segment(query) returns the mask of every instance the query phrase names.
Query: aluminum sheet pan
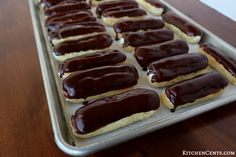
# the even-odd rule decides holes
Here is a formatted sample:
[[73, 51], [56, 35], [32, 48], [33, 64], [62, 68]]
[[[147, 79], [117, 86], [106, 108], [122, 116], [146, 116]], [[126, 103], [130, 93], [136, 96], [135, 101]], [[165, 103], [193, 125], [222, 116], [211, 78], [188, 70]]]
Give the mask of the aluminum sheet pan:
[[[189, 118], [211, 110], [227, 104], [236, 100], [236, 87], [231, 85], [226, 89], [223, 95], [216, 99], [199, 104], [186, 108], [178, 110], [172, 114], [168, 108], [165, 108], [162, 104], [156, 113], [150, 118], [116, 130], [102, 135], [87, 139], [81, 139], [74, 136], [71, 130], [69, 121], [71, 116], [82, 104], [72, 104], [65, 101], [61, 91], [61, 80], [57, 74], [57, 70], [58, 62], [53, 57], [51, 49], [44, 26], [44, 18], [38, 5], [38, 0], [29, 0], [29, 4], [36, 41], [41, 69], [46, 93], [55, 140], [59, 148], [66, 153], [71, 155], [80, 156], [86, 155], [112, 146], [134, 138], [179, 122]], [[236, 58], [236, 49], [185, 15], [164, 1], [160, 1], [167, 6], [167, 10], [171, 10], [195, 25], [201, 29], [205, 35], [202, 42], [212, 43], [214, 45], [228, 53]], [[164, 88], [152, 88], [145, 79], [146, 72], [143, 71], [134, 58], [131, 53], [126, 52], [128, 62], [134, 65], [138, 70], [140, 77], [138, 85], [132, 88], [143, 87], [155, 90], [159, 94]], [[197, 52], [198, 45], [189, 45], [190, 49], [190, 52]], [[115, 41], [112, 47], [120, 49], [119, 44]], [[111, 32], [111, 28], [107, 28], [107, 32]], [[174, 39], [179, 39], [176, 35]], [[208, 68], [210, 72], [212, 69]]]

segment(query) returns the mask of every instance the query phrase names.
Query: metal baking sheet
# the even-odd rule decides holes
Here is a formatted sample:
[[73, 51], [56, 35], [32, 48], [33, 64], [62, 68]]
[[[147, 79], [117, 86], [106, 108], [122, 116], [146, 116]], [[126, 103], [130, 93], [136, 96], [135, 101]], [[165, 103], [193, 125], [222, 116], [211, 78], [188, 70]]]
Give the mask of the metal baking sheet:
[[[37, 4], [39, 0], [29, 0], [29, 4], [36, 41], [41, 69], [46, 93], [55, 140], [59, 148], [67, 154], [78, 156], [86, 155], [112, 146], [120, 143], [148, 133], [165, 127], [219, 107], [227, 104], [236, 100], [236, 86], [231, 85], [227, 87], [223, 95], [216, 99], [199, 104], [186, 108], [178, 110], [173, 113], [162, 104], [156, 113], [150, 118], [116, 130], [102, 135], [87, 139], [81, 139], [74, 136], [71, 130], [69, 121], [71, 116], [82, 104], [74, 104], [66, 102], [61, 91], [61, 80], [57, 74], [57, 70], [58, 62], [53, 58], [51, 49], [43, 23], [44, 18]], [[202, 42], [212, 43], [214, 45], [228, 53], [236, 58], [236, 49], [209, 31], [183, 14], [167, 3], [162, 0], [160, 1], [167, 6], [167, 10], [171, 10], [195, 25], [203, 31], [205, 35]], [[155, 90], [159, 94], [165, 88], [157, 88], [151, 87], [145, 79], [146, 72], [144, 72], [130, 52], [126, 52], [128, 62], [132, 64], [138, 69], [140, 77], [138, 85], [132, 88], [143, 87]], [[190, 52], [197, 52], [198, 45], [189, 45], [190, 49]], [[120, 49], [119, 45], [116, 41], [111, 47]], [[107, 28], [108, 32], [110, 32], [112, 28]], [[179, 39], [176, 35], [174, 39]], [[212, 69], [208, 68], [210, 72]]]

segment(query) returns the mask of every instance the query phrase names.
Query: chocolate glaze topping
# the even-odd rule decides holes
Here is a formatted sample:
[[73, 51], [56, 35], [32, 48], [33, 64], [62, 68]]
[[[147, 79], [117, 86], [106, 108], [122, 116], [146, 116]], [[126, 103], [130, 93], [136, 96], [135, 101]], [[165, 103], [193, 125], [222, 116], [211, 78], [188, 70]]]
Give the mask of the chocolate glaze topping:
[[90, 55], [75, 58], [66, 60], [65, 62], [59, 65], [59, 73], [60, 77], [63, 77], [64, 73], [69, 73], [81, 70], [84, 70], [99, 67], [103, 66], [112, 65], [123, 62], [126, 60], [126, 56], [118, 50], [103, 50], [105, 51], [100, 51]]
[[101, 15], [104, 17], [116, 17], [114, 18], [127, 17], [125, 16], [129, 17], [133, 17], [144, 16], [147, 14], [146, 11], [142, 10], [144, 9], [136, 8], [131, 8], [133, 9], [128, 9], [124, 10], [114, 11], [106, 12]]
[[152, 110], [156, 110], [160, 107], [159, 103], [160, 103], [158, 94], [154, 91], [146, 89], [139, 88], [125, 92], [121, 94], [116, 95], [94, 101], [90, 101], [87, 105], [77, 110], [71, 118], [71, 121], [74, 131], [79, 134], [84, 134], [92, 132], [100, 128], [117, 121], [121, 119], [132, 115], [138, 113], [147, 112]]
[[120, 1], [111, 1], [105, 2], [98, 4], [96, 9], [96, 13], [98, 17], [101, 17], [102, 13], [107, 9], [108, 9], [124, 6], [134, 6], [135, 8], [135, 5], [138, 9], [138, 3], [136, 1], [130, 0], [122, 0]]
[[163, 15], [162, 16], [164, 21], [175, 26], [181, 30], [182, 31], [189, 36], [202, 36], [202, 31], [192, 24], [183, 19], [174, 13], [175, 12], [170, 11], [168, 12], [167, 12]]
[[225, 69], [231, 73], [232, 75], [236, 77], [236, 59], [228, 55], [222, 51], [221, 51], [213, 46], [214, 45], [208, 44], [202, 44], [204, 45], [200, 45], [200, 46], [207, 54], [211, 56], [219, 63], [223, 65]]
[[96, 19], [93, 15], [88, 12], [79, 12], [75, 14], [70, 14], [60, 17], [54, 18], [56, 19], [52, 19], [49, 21], [47, 21], [46, 26], [46, 28], [47, 26], [49, 31], [54, 31], [58, 29], [63, 26], [68, 25], [77, 24], [77, 23], [96, 21]]
[[130, 46], [134, 47], [138, 47], [144, 45], [148, 45], [153, 44], [160, 43], [171, 40], [174, 38], [174, 35], [172, 31], [161, 29], [163, 30], [151, 30], [143, 32], [133, 32], [125, 33], [123, 34], [124, 42], [123, 46], [126, 47]]
[[50, 31], [49, 35], [51, 38], [55, 36], [55, 37], [59, 35], [56, 34], [59, 34], [60, 31], [66, 29], [71, 29], [72, 26], [72, 28], [75, 27], [80, 27], [78, 26], [85, 27], [97, 27], [101, 28], [99, 27], [104, 27], [101, 23], [94, 21], [90, 21], [92, 22], [82, 22], [70, 24], [58, 27], [58, 29], [54, 29], [53, 31]]
[[134, 55], [138, 63], [142, 66], [145, 71], [147, 67], [151, 62], [155, 61], [168, 57], [172, 56], [177, 55], [188, 53], [189, 49], [188, 45], [185, 41], [181, 40], [176, 40], [172, 41], [169, 41], [162, 44], [158, 44], [145, 46], [137, 47], [135, 50], [135, 51]]
[[51, 22], [62, 21], [69, 18], [81, 15], [81, 16], [84, 15], [92, 15], [92, 12], [88, 10], [84, 10], [82, 11], [72, 11], [64, 13], [60, 13], [50, 16], [45, 19], [45, 22], [46, 24]]
[[145, 1], [153, 6], [157, 7], [158, 8], [165, 8], [165, 5], [160, 2], [161, 1], [155, 0], [145, 0]]
[[151, 82], [163, 82], [171, 80], [177, 77], [177, 76], [184, 75], [196, 72], [204, 69], [207, 68], [208, 64], [208, 60], [207, 57], [201, 54], [197, 53], [192, 53], [190, 54], [186, 54], [178, 55], [162, 59], [158, 61], [152, 62], [148, 67], [148, 75], [153, 74], [152, 79], [151, 77]]
[[135, 21], [131, 20], [127, 21], [123, 21], [116, 23], [113, 27], [113, 28], [116, 33], [116, 37], [118, 33], [131, 32], [133, 32], [141, 30], [148, 30], [159, 29], [164, 27], [164, 22], [162, 20], [156, 19], [145, 19], [141, 20], [137, 20]]
[[46, 8], [47, 8], [51, 7], [60, 3], [69, 3], [78, 2], [82, 2], [86, 0], [41, 0], [40, 3], [44, 4]]
[[63, 55], [67, 53], [76, 52], [91, 50], [96, 50], [108, 48], [112, 43], [113, 42], [111, 37], [109, 36], [111, 35], [104, 34], [100, 34], [100, 35], [84, 38], [74, 41], [69, 41], [61, 43], [55, 46], [53, 49], [54, 54], [58, 56]]
[[167, 88], [166, 88], [165, 92], [170, 101], [173, 103], [174, 107], [173, 112], [179, 106], [187, 103], [191, 103], [195, 101], [197, 99], [205, 97], [211, 94], [217, 93], [218, 92], [223, 89], [228, 85], [228, 81], [227, 80], [224, 76], [217, 72], [212, 72], [200, 76], [193, 79], [182, 82]]
[[94, 26], [78, 25], [73, 25], [75, 26], [71, 26], [65, 27], [56, 32], [50, 34], [50, 38], [52, 39], [59, 38], [59, 39], [68, 37], [73, 36], [84, 35], [92, 33], [101, 33], [106, 31], [104, 27], [105, 26]]
[[70, 99], [74, 99], [87, 98], [87, 97], [96, 95], [111, 91], [116, 90], [127, 88], [137, 84], [138, 76], [139, 78], [138, 73], [134, 66], [129, 64], [122, 64], [124, 65], [108, 66], [104, 66], [102, 67], [85, 70], [83, 70], [73, 73], [67, 77], [63, 80], [63, 84], [62, 86], [65, 97], [69, 98]]
[[125, 5], [123, 6], [119, 6], [110, 8], [103, 11], [102, 15], [108, 12], [119, 11], [130, 9], [138, 8], [138, 6], [134, 5]]
[[88, 3], [84, 2], [81, 2], [77, 3], [66, 3], [63, 5], [56, 5], [52, 7], [45, 9], [44, 13], [46, 16], [50, 16], [55, 15], [59, 13], [62, 13], [74, 11], [78, 11], [91, 9], [91, 7]]

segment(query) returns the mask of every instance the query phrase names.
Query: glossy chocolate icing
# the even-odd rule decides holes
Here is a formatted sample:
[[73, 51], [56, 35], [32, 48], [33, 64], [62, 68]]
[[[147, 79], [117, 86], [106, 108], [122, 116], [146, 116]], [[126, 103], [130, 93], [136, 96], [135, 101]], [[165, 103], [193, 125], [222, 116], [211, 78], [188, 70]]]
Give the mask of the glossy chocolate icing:
[[78, 2], [82, 2], [86, 0], [41, 0], [40, 3], [44, 4], [46, 8], [47, 8], [51, 7], [60, 3], [69, 3]]
[[96, 50], [108, 48], [112, 43], [113, 42], [111, 37], [109, 36], [111, 35], [104, 34], [100, 34], [100, 35], [84, 38], [74, 41], [67, 41], [59, 44], [54, 47], [53, 50], [54, 54], [57, 56], [63, 55], [67, 53], [76, 52], [85, 51], [92, 50]]
[[133, 6], [138, 8], [138, 3], [136, 1], [130, 0], [122, 0], [120, 1], [111, 1], [105, 2], [98, 4], [96, 9], [96, 13], [98, 17], [101, 17], [102, 13], [107, 9], [115, 8], [123, 6]]
[[79, 11], [91, 9], [91, 7], [88, 3], [84, 2], [80, 2], [78, 3], [67, 3], [63, 5], [56, 5], [52, 7], [45, 9], [44, 13], [46, 17], [47, 16], [50, 16], [55, 15], [60, 13], [64, 13], [74, 11]]
[[151, 30], [143, 32], [133, 32], [125, 33], [123, 34], [124, 42], [123, 46], [126, 47], [130, 46], [134, 47], [138, 47], [140, 46], [153, 44], [160, 43], [171, 40], [175, 37], [174, 36], [173, 32], [172, 32], [168, 30], [160, 29], [162, 30]]
[[165, 92], [170, 101], [173, 103], [174, 107], [173, 112], [179, 106], [187, 103], [191, 103], [195, 101], [197, 99], [205, 97], [211, 94], [217, 93], [218, 92], [223, 89], [228, 85], [228, 81], [227, 80], [224, 76], [217, 72], [212, 72], [200, 76], [193, 79], [182, 82], [167, 88], [166, 88]]
[[184, 75], [197, 72], [201, 70], [206, 69], [208, 65], [208, 61], [207, 57], [201, 54], [197, 53], [192, 53], [190, 54], [186, 54], [178, 55], [162, 59], [158, 61], [152, 62], [148, 67], [148, 75], [152, 74], [151, 82], [162, 82], [169, 81], [177, 77], [177, 76]]
[[133, 9], [128, 9], [124, 10], [114, 11], [106, 12], [101, 15], [104, 17], [112, 17], [116, 18], [127, 17], [132, 17], [145, 16], [147, 14], [146, 11], [142, 10], [144, 9], [136, 8], [131, 8]]
[[234, 76], [236, 77], [236, 58], [234, 58], [228, 55], [222, 51], [221, 51], [213, 46], [214, 45], [208, 44], [204, 44], [200, 46], [207, 54], [213, 57], [216, 61], [224, 66], [224, 68]]
[[99, 51], [93, 54], [85, 56], [66, 60], [65, 62], [59, 65], [59, 75], [61, 78], [64, 74], [65, 73], [71, 73], [76, 71], [89, 69], [103, 66], [112, 65], [123, 62], [126, 60], [126, 56], [118, 50], [106, 50], [102, 51]]
[[163, 5], [160, 1], [156, 0], [145, 0], [145, 1], [153, 6], [155, 6], [157, 8], [165, 8], [164, 3]]
[[50, 20], [45, 23], [47, 24], [45, 24], [49, 31], [54, 31], [66, 25], [70, 25], [84, 22], [89, 22], [94, 21], [92, 22], [96, 21], [96, 19], [93, 15], [88, 12], [79, 12], [75, 14], [70, 14], [60, 17], [55, 18]]
[[192, 24], [183, 19], [174, 13], [175, 12], [170, 11], [168, 12], [167, 12], [163, 15], [162, 16], [164, 21], [175, 26], [181, 30], [182, 31], [189, 36], [202, 36], [202, 31], [198, 28]]
[[141, 30], [148, 30], [159, 29], [164, 27], [164, 22], [161, 20], [152, 18], [150, 19], [151, 18], [147, 19], [139, 20], [133, 21], [135, 20], [123, 21], [119, 22], [114, 25], [113, 28], [116, 33], [116, 38], [118, 38], [117, 35], [119, 33], [129, 32], [133, 32]]
[[188, 53], [189, 49], [188, 45], [185, 41], [181, 40], [175, 40], [173, 41], [169, 41], [162, 44], [158, 44], [145, 46], [137, 47], [135, 50], [135, 51], [134, 55], [137, 61], [144, 70], [146, 70], [147, 66], [152, 62], [155, 61], [168, 57], [172, 56], [177, 55]]
[[62, 86], [65, 97], [71, 99], [78, 99], [85, 98], [115, 90], [117, 90], [127, 88], [136, 85], [139, 78], [138, 73], [134, 66], [130, 64], [121, 64], [123, 65], [110, 66], [106, 66], [85, 70], [83, 70], [73, 73], [64, 79], [63, 82]]
[[94, 21], [90, 21], [92, 22], [82, 22], [76, 23], [65, 25], [58, 27], [58, 29], [54, 29], [54, 30], [49, 32], [49, 34], [50, 38], [58, 36], [57, 34], [59, 34], [61, 30], [67, 29], [71, 29], [70, 28], [75, 26], [76, 27], [82, 26], [87, 27], [104, 27], [101, 23]]
[[60, 13], [50, 16], [48, 16], [45, 20], [45, 22], [46, 24], [52, 22], [61, 21], [65, 20], [69, 18], [75, 17], [81, 15], [79, 16], [88, 15], [93, 15], [91, 11], [87, 10], [82, 10], [84, 11], [72, 11], [64, 13]]
[[137, 113], [148, 112], [152, 110], [156, 110], [160, 107], [160, 103], [158, 94], [154, 91], [146, 89], [139, 88], [125, 92], [124, 93], [89, 102], [87, 105], [77, 110], [71, 118], [72, 126], [74, 130], [77, 134], [84, 134], [92, 132], [100, 128], [117, 121]]
[[55, 38], [59, 39], [73, 36], [86, 35], [92, 33], [101, 33], [106, 31], [104, 27], [105, 26], [94, 26], [78, 25], [75, 25], [71, 26], [65, 27], [56, 32], [51, 33], [50, 35], [50, 39], [55, 39]]
[[130, 9], [138, 8], [138, 6], [134, 5], [125, 5], [123, 6], [119, 6], [104, 10], [102, 14], [102, 15], [108, 12], [116, 11], [120, 11]]

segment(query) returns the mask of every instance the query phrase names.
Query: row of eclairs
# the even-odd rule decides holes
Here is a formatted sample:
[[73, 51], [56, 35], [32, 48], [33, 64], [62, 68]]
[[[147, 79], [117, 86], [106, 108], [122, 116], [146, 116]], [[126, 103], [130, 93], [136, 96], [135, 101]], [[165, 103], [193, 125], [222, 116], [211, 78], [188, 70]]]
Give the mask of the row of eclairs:
[[[236, 60], [210, 43], [202, 43], [203, 32], [195, 26], [171, 11], [166, 11], [164, 5], [157, 0], [93, 0], [89, 1], [81, 0], [41, 0], [39, 4], [42, 11], [45, 17], [45, 26], [48, 32], [48, 36], [53, 50], [53, 55], [56, 60], [60, 61], [58, 73], [62, 80], [62, 91], [66, 100], [75, 103], [83, 103], [84, 106], [78, 109], [71, 118], [71, 126], [75, 135], [81, 138], [87, 138], [99, 135], [128, 125], [141, 120], [147, 119], [158, 111], [161, 102], [169, 109], [173, 112], [177, 109], [216, 98], [221, 95], [229, 83], [236, 84]], [[164, 91], [159, 95], [153, 90], [142, 88], [134, 88], [140, 78], [137, 68], [141, 68], [146, 72], [147, 82], [156, 88], [166, 87]], [[137, 67], [127, 62], [127, 53], [131, 53], [141, 67]], [[199, 52], [189, 53], [189, 44], [199, 44]], [[114, 41], [118, 41], [120, 45], [120, 50], [111, 48]], [[210, 72], [207, 70], [208, 64], [216, 71]], [[113, 33], [106, 32], [108, 27], [113, 28]], [[178, 35], [181, 40], [174, 40], [174, 34]], [[92, 12], [92, 8], [95, 8], [95, 12]]]

